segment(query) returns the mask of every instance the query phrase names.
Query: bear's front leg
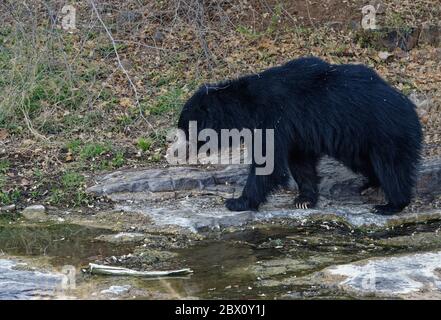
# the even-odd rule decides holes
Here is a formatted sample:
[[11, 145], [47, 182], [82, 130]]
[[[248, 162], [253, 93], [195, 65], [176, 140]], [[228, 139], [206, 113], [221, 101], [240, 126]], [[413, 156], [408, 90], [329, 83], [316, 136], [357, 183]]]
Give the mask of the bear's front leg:
[[309, 209], [316, 206], [318, 199], [318, 186], [320, 179], [317, 173], [317, 169], [316, 169], [319, 157], [312, 155], [303, 155], [300, 153], [293, 153], [290, 160], [290, 164], [289, 164], [291, 173], [299, 188], [299, 194], [294, 201], [294, 207], [300, 209]]
[[288, 176], [286, 172], [280, 172], [280, 170], [275, 170], [271, 175], [256, 175], [255, 169], [255, 165], [252, 165], [244, 188], [242, 194], [239, 198], [232, 198], [225, 201], [225, 207], [231, 211], [249, 211], [247, 210], [257, 211], [260, 204], [266, 202], [269, 193], [279, 186], [286, 186], [288, 183]]
[[238, 197], [240, 198], [231, 198], [226, 200], [225, 203], [226, 208], [231, 211], [257, 211], [258, 207], [252, 206], [250, 205], [250, 201], [246, 198], [242, 196]]

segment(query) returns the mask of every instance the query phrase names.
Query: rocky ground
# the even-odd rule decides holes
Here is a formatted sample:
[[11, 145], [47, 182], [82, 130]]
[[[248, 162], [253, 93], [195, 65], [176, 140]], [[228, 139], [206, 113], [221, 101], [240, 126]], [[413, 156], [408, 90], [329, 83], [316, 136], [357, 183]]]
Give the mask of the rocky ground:
[[[201, 21], [196, 1], [176, 9], [173, 1], [122, 3], [109, 0], [101, 1], [98, 9], [113, 38], [114, 44], [88, 5], [78, 6], [78, 31], [67, 32], [48, 23], [60, 19], [48, 15], [59, 11], [57, 1], [48, 2], [47, 6], [23, 7], [18, 3], [0, 9], [0, 19], [6, 27], [0, 30], [0, 254], [0, 298], [170, 299], [175, 298], [275, 298], [279, 299], [378, 298], [432, 299], [440, 297], [441, 160], [441, 55], [440, 8], [436, 0], [371, 2], [377, 9], [379, 30], [364, 31], [360, 25], [364, 1], [310, 1], [281, 4], [277, 1], [224, 1], [219, 7], [208, 1]], [[225, 199], [239, 194], [246, 176], [246, 167], [169, 167], [165, 160], [165, 131], [173, 126], [182, 103], [198, 85], [258, 71], [304, 55], [315, 55], [333, 63], [362, 63], [371, 67], [415, 102], [424, 131], [423, 159], [414, 201], [402, 214], [385, 217], [370, 213], [371, 206], [384, 200], [377, 191], [361, 197], [358, 192], [362, 179], [326, 158], [319, 167], [323, 178], [319, 206], [312, 210], [294, 210], [291, 203], [296, 194], [295, 185], [272, 196], [259, 212], [229, 212], [222, 206]], [[94, 275], [89, 272], [89, 262], [147, 271], [191, 268], [195, 273], [184, 277], [153, 279]], [[34, 23], [28, 23], [29, 11], [34, 14]]]
[[[39, 206], [29, 207], [21, 213], [23, 217], [7, 218], [0, 226], [0, 246], [12, 256], [0, 257], [1, 268], [5, 269], [3, 279], [14, 277], [20, 280], [13, 286], [0, 282], [0, 297], [28, 298], [20, 288], [25, 288], [30, 296], [102, 299], [151, 298], [266, 298], [293, 299], [316, 298], [417, 298], [432, 299], [440, 297], [441, 211], [432, 200], [438, 198], [440, 193], [441, 165], [439, 160], [427, 160], [422, 164], [416, 189], [417, 201], [402, 214], [384, 217], [369, 212], [372, 204], [383, 200], [380, 194], [360, 196], [357, 191], [363, 180], [335, 162], [325, 158], [319, 166], [323, 179], [320, 189], [321, 196], [318, 208], [311, 210], [293, 209], [291, 204], [297, 190], [294, 182], [291, 189], [274, 194], [260, 212], [229, 212], [223, 206], [223, 200], [239, 193], [246, 177], [246, 167], [232, 166], [208, 170], [186, 167], [121, 171], [97, 177], [96, 183], [86, 191], [110, 199], [115, 205], [92, 215], [77, 211], [55, 210]], [[138, 278], [89, 275], [87, 264], [92, 263], [151, 271], [191, 268], [194, 274], [184, 277], [149, 280]], [[65, 265], [73, 266], [78, 287], [65, 289]], [[26, 282], [29, 272], [54, 280], [43, 287]], [[17, 263], [26, 267], [16, 270]]]

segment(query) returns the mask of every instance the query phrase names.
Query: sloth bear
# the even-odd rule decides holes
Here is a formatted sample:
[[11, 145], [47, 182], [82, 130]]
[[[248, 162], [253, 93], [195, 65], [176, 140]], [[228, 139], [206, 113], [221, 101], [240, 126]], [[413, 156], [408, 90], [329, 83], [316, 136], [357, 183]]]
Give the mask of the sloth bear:
[[256, 74], [249, 75], [217, 84], [201, 86], [185, 104], [179, 118], [178, 127], [188, 134], [189, 121], [197, 121], [198, 132], [206, 128], [219, 129], [274, 129], [274, 169], [271, 175], [256, 175], [256, 162], [252, 162], [246, 184], [240, 197], [235, 199], [227, 199], [225, 204], [228, 209], [234, 211], [257, 210], [260, 204], [265, 202], [269, 193], [278, 187], [287, 187], [290, 173], [298, 185], [299, 193], [293, 204], [298, 208], [312, 208], [317, 204], [319, 177], [317, 171], [318, 160], [324, 155], [335, 158], [355, 172], [365, 176], [367, 181], [363, 188], [382, 187], [387, 203], [373, 207], [374, 212], [387, 215], [399, 212], [409, 204], [415, 180], [416, 169], [419, 161], [422, 141], [422, 130], [414, 105], [408, 98], [385, 82], [376, 72], [366, 66], [346, 64], [338, 65], [330, 64], [316, 57], [303, 57]]

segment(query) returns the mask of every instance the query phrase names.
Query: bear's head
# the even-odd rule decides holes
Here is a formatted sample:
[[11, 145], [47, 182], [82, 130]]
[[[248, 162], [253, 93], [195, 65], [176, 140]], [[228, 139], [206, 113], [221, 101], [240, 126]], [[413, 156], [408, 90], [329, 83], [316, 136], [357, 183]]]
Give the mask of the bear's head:
[[197, 133], [205, 129], [212, 129], [219, 133], [221, 129], [240, 129], [245, 126], [244, 119], [249, 113], [242, 114], [243, 106], [240, 102], [240, 95], [238, 95], [236, 86], [230, 82], [227, 82], [215, 85], [203, 85], [192, 95], [184, 105], [178, 121], [178, 128], [184, 131], [188, 137], [190, 122], [197, 125]]
[[[203, 85], [190, 97], [183, 107], [178, 122], [178, 131], [175, 137], [170, 141], [173, 141], [174, 150], [187, 150], [186, 155], [195, 154], [190, 150], [215, 158], [218, 152], [224, 153], [228, 156], [230, 150], [240, 150], [242, 145], [249, 145], [252, 141], [253, 130], [256, 129], [256, 125], [259, 121], [259, 113], [255, 107], [256, 103], [252, 97], [248, 94], [246, 83], [236, 80], [213, 85]], [[215, 148], [217, 152], [212, 152]]]

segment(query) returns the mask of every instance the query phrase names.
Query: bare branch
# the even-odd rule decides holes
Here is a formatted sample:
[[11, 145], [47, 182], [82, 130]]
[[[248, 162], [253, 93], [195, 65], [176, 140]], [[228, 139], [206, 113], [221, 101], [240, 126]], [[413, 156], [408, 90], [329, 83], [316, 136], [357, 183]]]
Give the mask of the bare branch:
[[150, 126], [152, 130], [156, 133], [156, 131], [152, 124], [145, 117], [140, 104], [139, 99], [138, 91], [130, 76], [128, 72], [121, 62], [120, 56], [118, 52], [116, 42], [113, 36], [104, 21], [103, 21], [94, 1], [93, 0], [89, 0], [92, 6], [93, 10], [99, 21], [105, 30], [112, 44], [117, 60], [118, 65], [125, 75], [134, 93], [136, 106], [138, 107], [141, 118]]

